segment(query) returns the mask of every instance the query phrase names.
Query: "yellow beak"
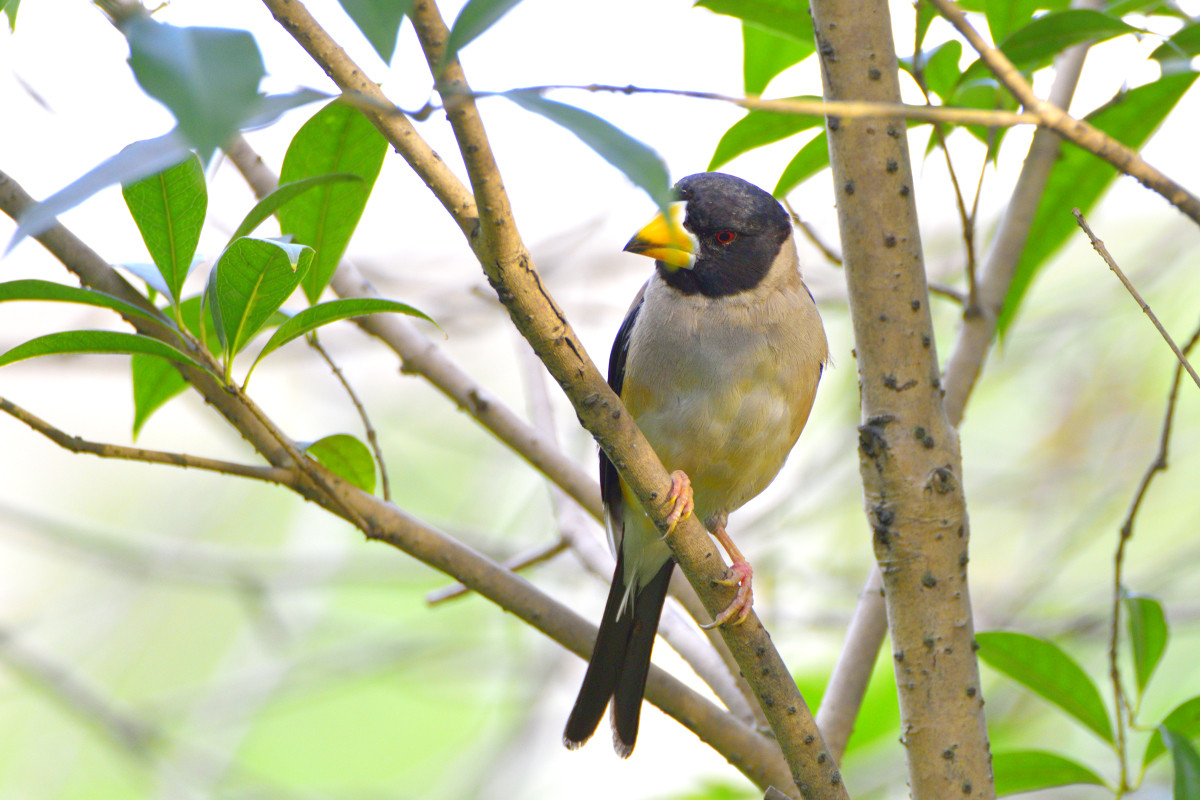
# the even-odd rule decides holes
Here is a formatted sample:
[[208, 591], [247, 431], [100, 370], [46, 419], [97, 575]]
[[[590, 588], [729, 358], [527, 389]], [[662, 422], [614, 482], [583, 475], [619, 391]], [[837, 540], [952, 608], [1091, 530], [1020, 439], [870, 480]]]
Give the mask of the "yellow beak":
[[697, 246], [696, 238], [684, 229], [683, 224], [685, 202], [671, 204], [666, 215], [660, 213], [636, 234], [624, 247], [625, 251], [650, 257], [672, 269], [690, 269], [694, 266]]

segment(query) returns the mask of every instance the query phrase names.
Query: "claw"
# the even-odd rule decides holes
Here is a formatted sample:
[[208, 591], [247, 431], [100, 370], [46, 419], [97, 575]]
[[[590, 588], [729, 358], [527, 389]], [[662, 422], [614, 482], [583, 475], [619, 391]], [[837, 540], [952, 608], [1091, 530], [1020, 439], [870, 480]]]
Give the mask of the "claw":
[[752, 610], [753, 605], [752, 580], [753, 570], [749, 563], [744, 560], [735, 560], [728, 570], [735, 576], [729, 579], [716, 580], [718, 584], [737, 587], [737, 592], [734, 598], [726, 608], [718, 614], [712, 623], [701, 627], [709, 629], [724, 625], [736, 626], [745, 622]]
[[672, 533], [679, 521], [688, 517], [694, 510], [694, 499], [690, 481], [687, 475], [681, 471], [675, 471], [670, 474], [672, 483], [667, 499], [673, 504], [672, 509], [666, 520], [667, 526], [664, 538]]
[[729, 569], [733, 577], [716, 581], [722, 585], [738, 587], [734, 598], [726, 608], [718, 614], [712, 623], [702, 627], [709, 629], [728, 624], [734, 626], [742, 624], [750, 615], [753, 604], [752, 581], [753, 569], [729, 536], [725, 529], [725, 520], [723, 516], [712, 521], [713, 528], [712, 534], [727, 552], [732, 562]]

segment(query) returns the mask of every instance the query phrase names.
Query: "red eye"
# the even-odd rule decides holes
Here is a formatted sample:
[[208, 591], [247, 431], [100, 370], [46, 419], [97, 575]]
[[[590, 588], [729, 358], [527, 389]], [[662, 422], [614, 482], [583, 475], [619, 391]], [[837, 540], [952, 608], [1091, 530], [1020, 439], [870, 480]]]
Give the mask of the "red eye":
[[728, 230], [721, 230], [714, 237], [716, 242], [722, 245], [727, 245], [734, 241], [738, 236], [735, 232]]

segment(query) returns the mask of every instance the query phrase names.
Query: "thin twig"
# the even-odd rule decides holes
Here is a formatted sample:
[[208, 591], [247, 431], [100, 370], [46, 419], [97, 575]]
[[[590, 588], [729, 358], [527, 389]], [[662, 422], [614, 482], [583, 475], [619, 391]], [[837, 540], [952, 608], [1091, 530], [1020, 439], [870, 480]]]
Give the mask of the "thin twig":
[[297, 482], [296, 476], [291, 470], [268, 466], [249, 465], [181, 453], [154, 450], [86, 440], [76, 436], [72, 436], [5, 398], [0, 397], [0, 410], [15, 418], [70, 452], [90, 454], [105, 458], [162, 464], [211, 471], [283, 485], [292, 486]]
[[[710, 92], [625, 85], [591, 84], [548, 84], [518, 88], [502, 92], [485, 92], [447, 91], [443, 93], [444, 100], [459, 97], [477, 99], [522, 92], [539, 94], [550, 91], [582, 91], [594, 93], [647, 94], [672, 96], [729, 103], [748, 110], [825, 117], [879, 119], [897, 117], [919, 120], [997, 127], [1009, 127], [1040, 122], [1038, 116], [1028, 112], [1014, 112], [952, 107], [859, 101], [826, 101], [819, 99], [764, 99], [754, 95], [741, 97]], [[375, 103], [374, 99], [351, 96], [351, 102]], [[434, 105], [428, 105], [413, 116], [440, 109]], [[392, 107], [396, 113], [406, 113]]]
[[[565, 551], [568, 546], [563, 539], [541, 544], [501, 562], [501, 566], [514, 572], [518, 572], [529, 567], [542, 563]], [[473, 591], [461, 583], [455, 583], [430, 592], [426, 596], [426, 604], [435, 605], [467, 594]]]
[[843, 264], [841, 256], [818, 236], [814, 228], [800, 217], [786, 197], [782, 199], [782, 203], [791, 217], [793, 224], [801, 230], [809, 241], [821, 252], [828, 261], [839, 267]]
[[[1135, 520], [1152, 481], [1157, 474], [1167, 469], [1169, 444], [1185, 360], [1177, 363], [1168, 397], [1156, 455], [1144, 473], [1119, 532], [1118, 544], [1114, 559], [1114, 575], [1109, 654], [1110, 676], [1112, 680], [1117, 723], [1116, 746], [1120, 764], [1120, 791], [1129, 789], [1126, 750], [1126, 720], [1132, 721], [1128, 698], [1123, 687], [1118, 659], [1119, 645], [1120, 610], [1123, 593], [1123, 578], [1126, 549], [1133, 536]], [[1200, 340], [1200, 328], [1197, 328], [1183, 349], [1184, 354], [1190, 352]], [[1087, 230], [1086, 224], [1076, 210], [1081, 225]], [[1111, 261], [1109, 266], [1118, 269]]]
[[929, 282], [928, 287], [930, 293], [945, 297], [961, 305], [965, 306], [969, 300], [969, 295], [944, 284], [933, 282]]
[[1108, 265], [1153, 324], [1160, 334], [1168, 344], [1183, 367], [1192, 378], [1196, 385], [1200, 388], [1200, 377], [1149, 306], [1123, 272], [1109, 253], [1101, 240], [1096, 237], [1079, 209], [1075, 208], [1071, 211], [1080, 226], [1088, 236], [1094, 248]]
[[309, 345], [318, 352], [325, 361], [347, 394], [357, 411], [363, 424], [365, 434], [374, 453], [376, 462], [379, 466], [383, 499], [391, 503], [390, 487], [387, 469], [377, 434], [364, 405], [340, 368], [321, 344], [315, 331], [306, 337]]

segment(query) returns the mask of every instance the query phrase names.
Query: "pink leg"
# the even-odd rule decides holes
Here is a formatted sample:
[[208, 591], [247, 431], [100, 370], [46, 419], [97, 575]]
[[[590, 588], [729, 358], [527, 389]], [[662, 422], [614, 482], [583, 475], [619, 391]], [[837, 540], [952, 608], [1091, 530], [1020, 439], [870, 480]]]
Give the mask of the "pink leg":
[[728, 535], [725, 529], [726, 520], [723, 515], [712, 522], [712, 534], [722, 546], [730, 557], [732, 563], [729, 569], [734, 577], [718, 582], [724, 585], [737, 587], [737, 593], [731, 602], [715, 619], [709, 627], [715, 627], [726, 624], [738, 625], [743, 623], [752, 611], [753, 599], [751, 584], [753, 571], [751, 566]]
[[673, 503], [672, 510], [667, 519], [667, 528], [666, 535], [670, 535], [679, 521], [692, 514], [694, 507], [694, 500], [690, 480], [683, 471], [673, 471], [671, 475], [672, 484], [667, 499]]

